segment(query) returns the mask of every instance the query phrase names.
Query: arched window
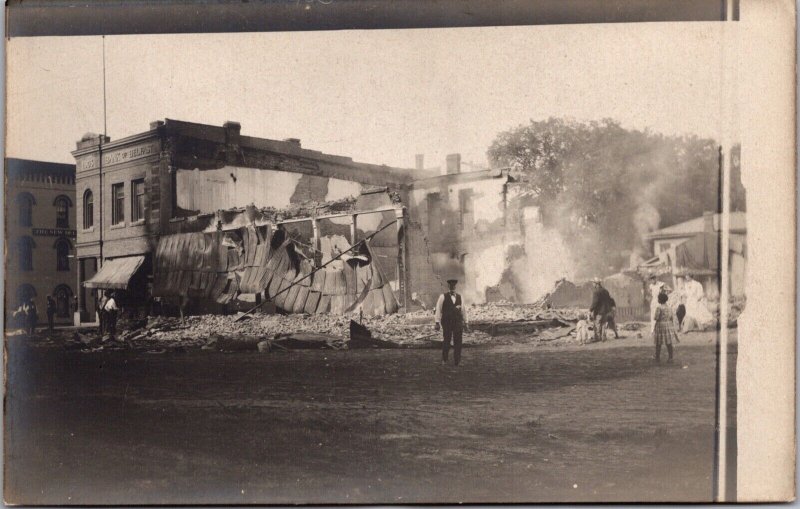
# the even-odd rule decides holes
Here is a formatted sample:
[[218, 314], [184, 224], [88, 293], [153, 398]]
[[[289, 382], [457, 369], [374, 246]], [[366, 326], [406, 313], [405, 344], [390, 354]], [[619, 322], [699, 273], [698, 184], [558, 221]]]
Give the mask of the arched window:
[[53, 294], [56, 304], [56, 316], [60, 318], [67, 318], [70, 316], [71, 308], [71, 302], [73, 293], [70, 287], [67, 285], [62, 284], [57, 286], [54, 291]]
[[56, 228], [69, 228], [69, 210], [72, 205], [71, 200], [67, 196], [61, 195], [54, 200], [54, 205], [56, 209]]
[[36, 297], [37, 294], [35, 289], [32, 285], [28, 284], [21, 284], [17, 289], [17, 295], [16, 293], [17, 301], [18, 305], [21, 305], [28, 300]]
[[54, 247], [56, 251], [57, 266], [56, 271], [69, 271], [69, 254], [72, 248], [71, 244], [68, 239], [63, 237], [56, 240]]
[[28, 236], [22, 236], [18, 242], [19, 264], [19, 269], [22, 271], [33, 271], [33, 251], [35, 244], [32, 238]]
[[91, 190], [87, 189], [84, 194], [83, 199], [83, 228], [88, 229], [93, 227], [94, 212], [93, 205], [93, 194]]
[[35, 198], [29, 193], [25, 192], [20, 194], [17, 196], [18, 216], [19, 225], [25, 227], [32, 227], [32, 211], [35, 204]]

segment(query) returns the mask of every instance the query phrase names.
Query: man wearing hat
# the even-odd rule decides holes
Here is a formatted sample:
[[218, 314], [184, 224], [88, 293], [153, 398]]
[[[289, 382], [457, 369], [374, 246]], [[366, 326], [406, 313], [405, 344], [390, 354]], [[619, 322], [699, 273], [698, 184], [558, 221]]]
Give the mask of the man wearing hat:
[[591, 306], [589, 311], [594, 324], [594, 331], [595, 341], [605, 341], [605, 329], [608, 323], [610, 314], [615, 306], [609, 293], [602, 285], [601, 279], [595, 277], [592, 281], [594, 286]]
[[455, 278], [447, 281], [449, 287], [449, 291], [441, 295], [437, 301], [435, 311], [435, 327], [437, 331], [441, 328], [443, 335], [442, 364], [446, 364], [448, 360], [448, 356], [451, 342], [452, 341], [454, 352], [454, 363], [456, 367], [460, 363], [462, 344], [462, 334], [464, 326], [468, 324], [465, 310], [463, 306], [461, 294], [456, 293], [455, 289], [458, 282]]

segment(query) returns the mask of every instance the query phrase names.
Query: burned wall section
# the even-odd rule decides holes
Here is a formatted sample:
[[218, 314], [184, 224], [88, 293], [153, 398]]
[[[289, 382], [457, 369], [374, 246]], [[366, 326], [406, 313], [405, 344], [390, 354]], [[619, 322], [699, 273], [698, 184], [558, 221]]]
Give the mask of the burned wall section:
[[524, 244], [524, 233], [519, 226], [519, 221], [511, 217], [519, 212], [508, 208], [507, 193], [508, 176], [495, 170], [437, 176], [415, 182], [409, 192], [409, 221], [408, 244], [411, 268], [410, 285], [418, 303], [430, 307], [445, 288], [447, 279], [456, 278], [461, 281], [460, 291], [472, 303], [485, 303], [491, 290], [500, 284], [509, 263], [510, 248]]

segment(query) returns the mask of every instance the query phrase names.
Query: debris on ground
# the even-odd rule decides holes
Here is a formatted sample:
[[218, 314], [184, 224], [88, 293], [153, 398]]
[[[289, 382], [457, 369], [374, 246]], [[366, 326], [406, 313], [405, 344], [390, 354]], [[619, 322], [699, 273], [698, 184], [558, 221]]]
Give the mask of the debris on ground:
[[646, 327], [646, 324], [642, 322], [629, 322], [620, 326], [619, 328], [623, 330], [630, 331], [637, 331], [642, 329]]
[[[354, 313], [350, 315], [322, 314], [276, 314], [254, 313], [246, 320], [236, 321], [237, 315], [201, 315], [184, 317], [151, 317], [144, 319], [119, 321], [116, 339], [98, 337], [96, 329], [82, 329], [62, 338], [63, 346], [87, 352], [114, 349], [131, 349], [153, 353], [192, 349], [214, 350], [228, 352], [248, 351], [265, 353], [301, 349], [440, 348], [442, 341], [441, 332], [436, 330], [432, 310], [422, 310], [403, 314], [394, 314], [381, 317], [362, 317]], [[577, 308], [561, 309], [546, 308], [538, 305], [524, 305], [497, 302], [483, 305], [472, 305], [467, 309], [470, 322], [463, 335], [463, 345], [469, 347], [490, 344], [530, 343], [556, 346], [581, 343], [576, 336], [576, 322], [586, 315], [586, 310]], [[635, 331], [643, 328], [643, 324], [624, 324], [620, 329]]]

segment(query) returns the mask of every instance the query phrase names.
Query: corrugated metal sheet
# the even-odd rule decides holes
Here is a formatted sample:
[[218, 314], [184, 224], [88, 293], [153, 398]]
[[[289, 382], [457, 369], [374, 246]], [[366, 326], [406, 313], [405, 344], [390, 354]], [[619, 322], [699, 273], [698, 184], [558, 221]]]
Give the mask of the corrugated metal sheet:
[[155, 251], [154, 272], [154, 294], [161, 297], [178, 296], [206, 299], [220, 303], [228, 303], [242, 293], [263, 293], [279, 308], [291, 313], [329, 313], [341, 314], [360, 311], [369, 316], [380, 316], [398, 311], [398, 302], [371, 249], [367, 246], [371, 262], [365, 264], [365, 257], [335, 263], [315, 272], [312, 261], [295, 252], [290, 238], [274, 250], [271, 246], [272, 230], [267, 228], [255, 228], [251, 226], [228, 232], [175, 234], [161, 237]]

